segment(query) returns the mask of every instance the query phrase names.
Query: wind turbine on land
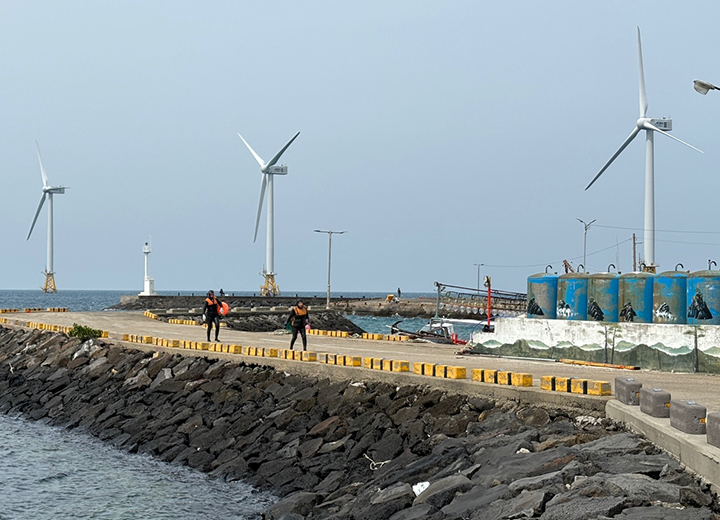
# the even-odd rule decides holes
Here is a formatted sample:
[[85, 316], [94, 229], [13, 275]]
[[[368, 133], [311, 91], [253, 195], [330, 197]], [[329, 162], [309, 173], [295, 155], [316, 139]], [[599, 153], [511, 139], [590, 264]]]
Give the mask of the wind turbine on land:
[[654, 199], [654, 136], [655, 132], [673, 139], [701, 153], [702, 151], [687, 143], [669, 134], [672, 129], [672, 120], [668, 118], [656, 119], [646, 117], [648, 105], [645, 86], [640, 31], [638, 26], [639, 84], [639, 104], [640, 114], [635, 127], [625, 141], [584, 190], [588, 190], [638, 134], [642, 130], [646, 130], [646, 153], [645, 186], [644, 231], [644, 259], [646, 270], [654, 272], [656, 267], [655, 260], [655, 222]]
[[281, 156], [298, 136], [299, 132], [266, 164], [240, 134], [238, 135], [249, 150], [260, 166], [262, 181], [253, 242], [256, 241], [266, 187], [268, 192], [267, 215], [266, 256], [266, 263], [261, 274], [265, 277], [265, 281], [261, 288], [261, 295], [266, 296], [277, 296], [280, 292], [275, 280], [274, 261], [274, 175], [287, 175], [289, 169], [284, 165], [275, 165]]
[[45, 285], [42, 289], [44, 293], [50, 292], [57, 293], [54, 276], [53, 261], [53, 194], [64, 194], [66, 187], [62, 186], [49, 186], [48, 179], [42, 161], [39, 146], [36, 140], [41, 176], [43, 183], [42, 191], [43, 193], [26, 240], [29, 240], [37, 220], [46, 198], [48, 199], [48, 221], [47, 244], [47, 261], [44, 273], [46, 277]]

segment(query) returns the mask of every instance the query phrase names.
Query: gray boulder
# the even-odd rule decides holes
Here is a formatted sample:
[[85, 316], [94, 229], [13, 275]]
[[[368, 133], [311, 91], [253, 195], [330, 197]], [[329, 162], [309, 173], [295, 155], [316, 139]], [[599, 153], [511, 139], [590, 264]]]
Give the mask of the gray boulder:
[[606, 516], [613, 518], [623, 510], [625, 500], [621, 497], [579, 497], [566, 502], [551, 504], [554, 501], [547, 502], [545, 511], [540, 517], [541, 520], [586, 520]]
[[428, 503], [436, 508], [440, 509], [452, 501], [458, 493], [463, 493], [474, 487], [471, 480], [463, 475], [458, 474], [443, 478], [430, 484], [414, 501], [413, 505]]
[[667, 508], [659, 506], [653, 506], [649, 507], [634, 507], [623, 510], [621, 514], [615, 516], [613, 520], [715, 520], [717, 517], [709, 510], [705, 508], [699, 509], [683, 509]]
[[499, 485], [488, 489], [477, 485], [465, 493], [459, 495], [447, 505], [442, 508], [442, 512], [451, 517], [461, 517], [470, 511], [484, 510], [485, 507], [509, 494], [509, 489], [507, 485]]
[[294, 514], [299, 515], [303, 518], [308, 515], [319, 501], [320, 499], [319, 495], [307, 492], [296, 492], [286, 497], [269, 508], [266, 515], [267, 520], [279, 520], [286, 515]]
[[549, 494], [542, 490], [536, 490], [534, 491], [523, 491], [515, 497], [509, 500], [497, 500], [482, 510], [473, 513], [470, 520], [496, 520], [530, 518], [536, 518], [538, 514], [543, 512], [544, 506], [548, 499]]

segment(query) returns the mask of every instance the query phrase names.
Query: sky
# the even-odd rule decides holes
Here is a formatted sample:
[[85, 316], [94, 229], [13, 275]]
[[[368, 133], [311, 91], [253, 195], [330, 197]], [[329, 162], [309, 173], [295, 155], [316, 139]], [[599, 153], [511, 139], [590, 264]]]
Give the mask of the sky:
[[642, 133], [587, 192], [585, 187], [628, 136], [638, 117], [637, 26], [641, 29], [649, 117], [673, 117], [673, 135], [703, 150], [703, 155], [663, 136], [655, 136], [656, 262], [662, 272], [681, 264], [690, 271], [707, 269], [711, 259], [720, 262], [720, 229], [716, 226], [720, 185], [720, 91], [702, 96], [692, 89], [694, 78], [720, 84], [717, 32], [720, 2], [700, 1], [368, 1], [117, 1], [0, 0], [0, 221], [4, 230], [0, 250], [0, 289], [36, 289], [45, 283], [47, 204], [29, 240], [27, 235], [42, 193], [35, 141], [39, 143], [50, 184], [70, 187], [54, 199], [56, 283], [59, 289], [143, 290], [143, 243], [153, 237], [149, 269], [157, 290], [259, 291], [265, 259], [266, 204], [256, 242], [252, 242], [262, 178], [259, 167], [238, 136], [238, 131], [266, 162], [300, 131], [279, 162], [288, 166], [289, 175], [275, 178], [275, 272], [281, 293], [327, 289], [328, 236], [312, 230], [347, 231], [332, 238], [332, 292], [433, 292], [435, 282], [472, 288], [487, 275], [496, 289], [525, 292], [527, 276], [546, 269], [561, 272], [564, 258], [576, 267], [583, 262], [584, 221], [597, 220], [587, 231], [587, 271], [605, 271], [612, 262], [622, 272], [632, 271], [632, 233], [642, 253], [645, 150]]

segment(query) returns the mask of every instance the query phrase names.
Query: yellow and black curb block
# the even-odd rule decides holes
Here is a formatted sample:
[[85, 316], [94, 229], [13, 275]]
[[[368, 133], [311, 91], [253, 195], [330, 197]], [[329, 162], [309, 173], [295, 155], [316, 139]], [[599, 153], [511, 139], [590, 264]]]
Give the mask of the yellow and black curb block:
[[173, 324], [187, 325], [191, 325], [195, 326], [200, 325], [200, 323], [194, 320], [186, 320], [188, 319], [183, 320], [174, 318], [168, 319], [168, 323]]
[[30, 308], [16, 309], [10, 308], [4, 309], [0, 309], [0, 314], [24, 313], [41, 312], [68, 312], [68, 308], [53, 307], [51, 308]]
[[408, 341], [410, 338], [407, 336], [387, 334], [363, 333], [361, 337], [367, 340], [390, 341]]
[[491, 384], [520, 387], [533, 387], [533, 377], [531, 374], [523, 373], [515, 373], [507, 371], [501, 371], [490, 369], [473, 369], [471, 372], [471, 380]]
[[341, 337], [345, 338], [350, 336], [350, 333], [346, 331], [332, 331], [317, 329], [311, 329], [306, 332], [311, 335], [327, 336], [334, 337]]
[[362, 339], [377, 340], [381, 340], [383, 339], [383, 335], [381, 334], [367, 333], [363, 333], [362, 335]]
[[582, 379], [581, 378], [575, 379], [567, 377], [553, 376], [541, 376], [540, 387], [543, 390], [567, 393], [581, 394], [599, 396], [608, 396], [612, 395], [611, 382]]

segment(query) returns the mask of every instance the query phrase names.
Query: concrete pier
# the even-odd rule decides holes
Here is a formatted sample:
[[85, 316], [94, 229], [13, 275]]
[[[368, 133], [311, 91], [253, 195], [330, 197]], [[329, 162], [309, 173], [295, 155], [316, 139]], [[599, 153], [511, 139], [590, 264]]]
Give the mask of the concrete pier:
[[[315, 362], [303, 362], [292, 359], [247, 357], [245, 361], [274, 366], [291, 373], [308, 374], [363, 380], [378, 380], [400, 384], [425, 384], [452, 392], [510, 399], [525, 403], [537, 403], [591, 410], [605, 410], [608, 417], [626, 424], [628, 428], [644, 435], [713, 485], [715, 490], [720, 490], [720, 450], [706, 442], [704, 435], [689, 435], [671, 427], [669, 419], [656, 419], [641, 412], [639, 406], [624, 405], [610, 397], [542, 390], [539, 383], [544, 375], [577, 380], [614, 382], [616, 376], [631, 376], [641, 382], [645, 388], [660, 388], [671, 393], [673, 400], [690, 400], [706, 407], [709, 413], [720, 411], [720, 394], [715, 390], [719, 380], [716, 375], [622, 370], [603, 367], [570, 365], [557, 362], [458, 354], [459, 346], [424, 343], [387, 341], [308, 335], [309, 351], [364, 358], [400, 360], [431, 365], [465, 367], [466, 377], [458, 379], [425, 376], [412, 372], [395, 372]], [[8, 319], [27, 320], [36, 323], [70, 326], [77, 324], [113, 332], [115, 337], [123, 333], [200, 342], [205, 341], [205, 332], [201, 327], [166, 323], [146, 318], [142, 312], [62, 312], [34, 312], [2, 315]], [[289, 336], [269, 333], [252, 333], [222, 329], [221, 342], [267, 349], [286, 349], [289, 344]], [[532, 386], [516, 386], [485, 383], [473, 380], [472, 374], [475, 369], [491, 369], [502, 373], [532, 375]], [[238, 359], [237, 354], [171, 348], [152, 345], [140, 345], [114, 340], [140, 349], [167, 350], [188, 355]]]

